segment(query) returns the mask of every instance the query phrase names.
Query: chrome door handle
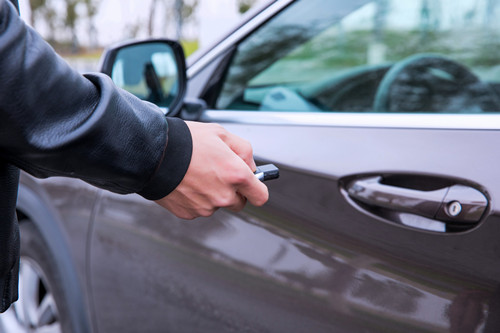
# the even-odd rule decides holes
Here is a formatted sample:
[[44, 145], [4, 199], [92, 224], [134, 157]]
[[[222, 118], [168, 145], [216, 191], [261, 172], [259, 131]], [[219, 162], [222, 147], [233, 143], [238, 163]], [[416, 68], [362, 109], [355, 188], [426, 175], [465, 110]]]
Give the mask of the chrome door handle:
[[375, 176], [366, 178], [354, 180], [347, 184], [346, 189], [350, 197], [369, 206], [384, 208], [395, 211], [409, 213], [429, 218], [447, 222], [472, 223], [478, 222], [481, 218], [488, 205], [488, 200], [482, 193], [474, 188], [458, 184], [430, 191], [424, 191], [389, 185], [381, 184], [382, 176]]

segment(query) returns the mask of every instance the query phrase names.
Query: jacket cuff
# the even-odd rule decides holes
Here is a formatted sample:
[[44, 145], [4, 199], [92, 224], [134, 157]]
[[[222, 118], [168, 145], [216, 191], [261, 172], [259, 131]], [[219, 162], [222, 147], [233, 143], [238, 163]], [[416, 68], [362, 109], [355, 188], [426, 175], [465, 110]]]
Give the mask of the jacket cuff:
[[183, 179], [186, 173], [190, 163], [192, 154], [192, 138], [188, 127], [184, 121], [180, 119], [167, 117], [168, 128], [167, 137], [167, 143], [163, 158], [154, 175], [142, 190], [136, 193], [149, 200], [157, 200], [166, 196], [176, 188]]

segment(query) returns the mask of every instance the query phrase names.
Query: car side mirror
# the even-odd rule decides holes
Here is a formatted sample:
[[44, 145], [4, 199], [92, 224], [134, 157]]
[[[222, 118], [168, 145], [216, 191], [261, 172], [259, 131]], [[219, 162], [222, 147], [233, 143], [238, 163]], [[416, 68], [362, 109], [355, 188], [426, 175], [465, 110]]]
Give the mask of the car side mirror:
[[185, 58], [181, 45], [175, 41], [164, 39], [148, 39], [148, 40], [123, 43], [105, 50], [101, 58], [101, 72], [110, 76], [117, 86], [144, 100], [155, 104], [164, 110], [167, 115], [172, 116], [178, 114], [183, 104], [187, 86]]

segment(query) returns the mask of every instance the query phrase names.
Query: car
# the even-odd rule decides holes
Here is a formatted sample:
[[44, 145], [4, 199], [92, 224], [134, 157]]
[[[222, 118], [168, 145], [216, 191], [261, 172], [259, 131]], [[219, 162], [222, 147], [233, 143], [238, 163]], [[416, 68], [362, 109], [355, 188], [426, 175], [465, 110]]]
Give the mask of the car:
[[186, 69], [182, 52], [177, 42], [160, 39], [129, 42], [107, 49], [102, 60], [102, 71], [110, 75], [117, 85], [159, 106], [171, 117], [218, 123], [252, 143], [257, 164], [274, 163], [280, 170], [280, 179], [267, 182], [271, 198], [262, 208], [249, 205], [239, 213], [221, 209], [210, 217], [186, 221], [135, 194], [119, 195], [98, 189], [78, 180], [65, 178], [37, 179], [23, 173], [18, 203], [22, 245], [20, 299], [0, 320], [6, 332], [463, 332], [500, 331], [500, 155], [494, 146], [500, 142], [500, 9], [497, 1], [447, 0], [278, 0], [267, 2], [245, 17], [241, 24], [214, 45], [188, 58]]

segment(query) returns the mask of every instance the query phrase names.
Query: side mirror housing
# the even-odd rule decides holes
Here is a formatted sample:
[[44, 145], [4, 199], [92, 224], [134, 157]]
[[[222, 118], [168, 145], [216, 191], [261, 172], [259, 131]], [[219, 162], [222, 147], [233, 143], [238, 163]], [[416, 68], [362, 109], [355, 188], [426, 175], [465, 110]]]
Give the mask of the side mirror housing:
[[148, 39], [148, 40], [128, 42], [116, 45], [105, 50], [101, 58], [101, 72], [110, 76], [117, 86], [128, 91], [141, 99], [154, 103], [164, 110], [167, 115], [175, 117], [181, 110], [186, 92], [187, 83], [185, 57], [182, 47], [178, 42], [166, 39]]

